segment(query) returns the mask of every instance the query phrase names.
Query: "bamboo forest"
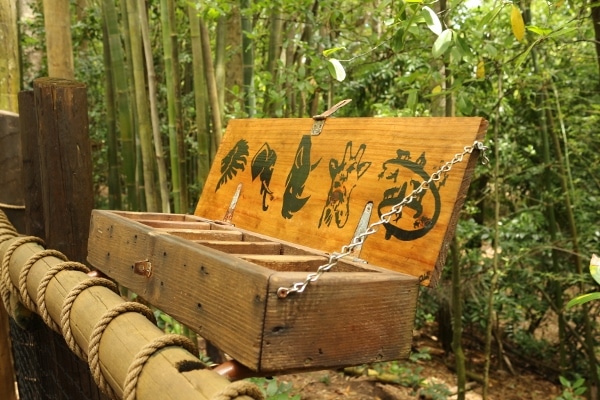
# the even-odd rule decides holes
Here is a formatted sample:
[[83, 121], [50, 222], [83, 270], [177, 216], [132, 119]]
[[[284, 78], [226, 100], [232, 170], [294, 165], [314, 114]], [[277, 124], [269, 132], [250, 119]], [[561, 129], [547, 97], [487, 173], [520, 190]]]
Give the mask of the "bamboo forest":
[[[438, 288], [421, 288], [416, 312], [415, 341], [410, 360], [358, 367], [300, 378], [253, 378], [271, 399], [345, 399], [460, 398], [474, 392], [484, 399], [597, 399], [600, 388], [600, 262], [594, 258], [600, 247], [600, 0], [545, 0], [238, 0], [0, 0], [0, 109], [18, 113], [18, 92], [32, 89], [35, 78], [49, 76], [77, 80], [87, 87], [95, 209], [193, 214], [229, 121], [250, 118], [311, 118], [347, 98], [353, 101], [335, 113], [337, 117], [481, 117], [490, 122], [485, 140], [489, 162], [476, 167]], [[443, 384], [430, 380], [427, 366], [436, 359], [449, 378]], [[344, 390], [360, 379], [371, 384], [354, 396]], [[312, 384], [337, 388], [335, 394], [308, 390]], [[403, 396], [375, 385], [403, 387]], [[536, 396], [538, 380], [550, 385]], [[162, 324], [178, 325], [165, 316]], [[505, 386], [519, 378], [520, 385]]]

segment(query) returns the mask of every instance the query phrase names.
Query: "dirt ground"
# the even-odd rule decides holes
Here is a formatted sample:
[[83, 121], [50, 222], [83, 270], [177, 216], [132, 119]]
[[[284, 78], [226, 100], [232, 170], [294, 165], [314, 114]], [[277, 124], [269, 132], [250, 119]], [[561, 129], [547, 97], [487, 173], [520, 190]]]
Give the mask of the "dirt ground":
[[[456, 398], [456, 376], [446, 364], [443, 352], [432, 336], [424, 333], [415, 338], [416, 349], [427, 348], [431, 356], [430, 360], [413, 362], [407, 361], [407, 365], [418, 371], [418, 375], [429, 385], [444, 385], [451, 394], [447, 396], [435, 397], [425, 391], [382, 382], [377, 377], [361, 376], [351, 376], [340, 371], [323, 371], [277, 376], [278, 382], [290, 382], [293, 386], [292, 394], [300, 394], [302, 400], [375, 400], [428, 399]], [[524, 367], [512, 365], [515, 374], [505, 371], [491, 371], [488, 398], [495, 400], [551, 400], [562, 393], [560, 385], [549, 381]], [[479, 383], [469, 380], [467, 385], [470, 389], [466, 397], [469, 400], [480, 400], [482, 387]], [[476, 367], [480, 364], [482, 359], [477, 351], [469, 350], [467, 356], [469, 363]]]

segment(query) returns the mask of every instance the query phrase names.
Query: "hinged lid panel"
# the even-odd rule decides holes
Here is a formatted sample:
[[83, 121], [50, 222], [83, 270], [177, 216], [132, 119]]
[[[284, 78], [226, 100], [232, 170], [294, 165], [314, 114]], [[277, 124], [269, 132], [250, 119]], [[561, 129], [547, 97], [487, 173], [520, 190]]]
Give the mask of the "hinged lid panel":
[[[313, 119], [254, 119], [230, 121], [209, 175], [195, 214], [213, 220], [227, 220], [238, 227], [327, 252], [338, 251], [352, 240], [366, 206], [372, 205], [371, 224], [453, 157], [484, 136], [488, 123], [481, 118], [332, 118], [326, 120], [319, 135], [311, 134]], [[403, 211], [366, 240], [358, 257], [370, 263], [421, 278], [425, 284], [435, 285], [446, 256], [447, 244], [453, 233], [475, 163], [476, 155], [467, 154], [426, 191], [404, 207]]]

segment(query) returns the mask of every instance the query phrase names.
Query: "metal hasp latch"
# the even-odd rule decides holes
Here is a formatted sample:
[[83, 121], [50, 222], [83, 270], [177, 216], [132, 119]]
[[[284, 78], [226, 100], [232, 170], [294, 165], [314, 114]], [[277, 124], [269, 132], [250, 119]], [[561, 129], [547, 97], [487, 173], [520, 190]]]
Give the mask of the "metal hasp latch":
[[232, 225], [232, 221], [234, 212], [236, 207], [241, 193], [242, 187], [242, 183], [239, 183], [233, 196], [229, 206], [224, 217], [223, 218], [222, 223], [230, 225]]
[[312, 117], [314, 121], [311, 131], [311, 135], [316, 136], [321, 133], [326, 120], [326, 119], [342, 107], [346, 105], [352, 101], [351, 99], [345, 99], [336, 104], [328, 110], [322, 113], [323, 114], [316, 115]]

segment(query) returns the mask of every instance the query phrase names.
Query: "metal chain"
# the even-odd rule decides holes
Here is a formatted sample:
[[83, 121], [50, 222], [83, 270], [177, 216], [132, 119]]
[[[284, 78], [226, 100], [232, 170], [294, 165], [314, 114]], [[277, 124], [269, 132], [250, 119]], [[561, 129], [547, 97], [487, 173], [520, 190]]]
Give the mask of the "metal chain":
[[415, 189], [397, 204], [393, 205], [389, 211], [381, 215], [379, 220], [369, 225], [365, 232], [354, 237], [349, 244], [342, 246], [341, 251], [332, 253], [329, 256], [328, 262], [318, 267], [317, 271], [307, 275], [304, 281], [294, 283], [289, 287], [280, 287], [277, 291], [277, 296], [282, 299], [293, 293], [302, 293], [310, 283], [316, 281], [326, 272], [335, 266], [339, 260], [351, 254], [354, 248], [362, 245], [367, 237], [377, 232], [381, 225], [389, 223], [393, 216], [401, 213], [404, 206], [411, 202], [420, 194], [428, 189], [432, 183], [441, 180], [442, 174], [450, 171], [454, 164], [462, 162], [465, 155], [470, 154], [475, 150], [480, 150], [482, 158], [482, 164], [486, 165], [489, 161], [484, 152], [489, 148], [479, 141], [474, 141], [473, 145], [464, 147], [463, 152], [455, 154], [452, 160], [448, 161], [429, 177], [429, 179], [424, 181]]

